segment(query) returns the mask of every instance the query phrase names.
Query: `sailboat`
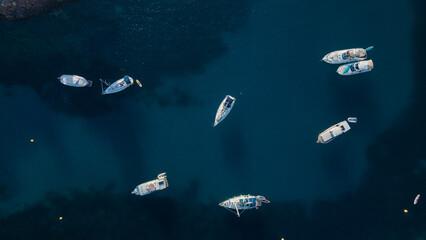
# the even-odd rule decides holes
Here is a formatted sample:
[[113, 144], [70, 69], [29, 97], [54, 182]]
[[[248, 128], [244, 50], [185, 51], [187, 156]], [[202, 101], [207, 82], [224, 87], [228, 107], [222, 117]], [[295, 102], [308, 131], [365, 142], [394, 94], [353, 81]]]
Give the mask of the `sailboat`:
[[240, 195], [226, 200], [220, 203], [219, 202], [219, 206], [223, 207], [228, 210], [235, 214], [239, 217], [245, 211], [251, 209], [258, 209], [261, 205], [262, 207], [262, 203], [270, 203], [270, 201], [265, 198], [266, 197], [260, 195], [254, 196], [249, 194], [247, 195]]
[[[100, 78], [102, 89], [102, 95], [116, 93], [122, 91], [132, 85], [133, 85], [134, 81], [133, 78], [130, 77], [126, 75], [122, 78], [118, 80], [111, 84], [101, 79]], [[107, 87], [104, 91], [104, 89], [103, 85], [104, 83]]]
[[235, 98], [229, 95], [227, 95], [221, 103], [217, 111], [215, 118], [214, 125], [212, 126], [215, 126], [220, 123], [223, 119], [225, 119], [232, 109], [235, 103]]

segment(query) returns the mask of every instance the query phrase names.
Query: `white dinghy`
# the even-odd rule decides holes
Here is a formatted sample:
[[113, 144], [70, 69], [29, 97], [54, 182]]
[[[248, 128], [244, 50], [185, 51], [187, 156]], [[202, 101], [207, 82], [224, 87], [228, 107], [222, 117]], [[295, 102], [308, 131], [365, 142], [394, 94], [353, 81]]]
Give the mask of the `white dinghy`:
[[321, 143], [324, 144], [328, 143], [333, 140], [337, 137], [346, 132], [350, 130], [350, 128], [349, 124], [346, 120], [341, 122], [340, 122], [332, 126], [321, 133], [319, 134], [318, 138], [317, 143]]
[[264, 197], [259, 195], [255, 196], [249, 195], [241, 195], [229, 199], [219, 203], [219, 206], [223, 207], [228, 210], [235, 214], [239, 217], [245, 210], [252, 209], [256, 208], [257, 210], [261, 205], [262, 207], [262, 203], [269, 203], [271, 202]]
[[157, 179], [143, 183], [137, 186], [132, 192], [132, 194], [138, 195], [142, 196], [147, 195], [153, 192], [165, 189], [166, 188], [169, 186], [168, 183], [166, 173], [162, 173], [157, 176]]
[[325, 55], [322, 61], [332, 64], [338, 64], [347, 63], [351, 62], [364, 60], [367, 59], [367, 51], [373, 50], [373, 46], [371, 46], [365, 49], [361, 48], [357, 48], [341, 50], [335, 51]]
[[221, 103], [217, 111], [215, 118], [214, 125], [212, 126], [215, 126], [220, 123], [223, 119], [225, 119], [232, 109], [234, 105], [236, 99], [233, 97], [229, 95], [227, 95]]
[[[127, 88], [132, 85], [133, 85], [134, 81], [133, 78], [130, 77], [126, 75], [122, 78], [118, 80], [111, 84], [110, 84], [105, 81], [101, 79], [100, 78], [102, 89], [102, 95], [109, 94], [111, 94], [119, 92]], [[104, 91], [103, 85], [104, 83], [107, 87]]]
[[350, 123], [357, 123], [357, 117], [350, 117], [346, 120]]
[[69, 86], [76, 87], [91, 87], [92, 85], [92, 81], [87, 80], [83, 77], [76, 75], [63, 75], [59, 77], [58, 78], [62, 84]]
[[361, 61], [359, 62], [346, 64], [341, 66], [337, 69], [337, 73], [341, 75], [353, 75], [357, 74], [371, 71], [374, 67], [373, 61], [371, 60], [367, 60], [365, 61]]

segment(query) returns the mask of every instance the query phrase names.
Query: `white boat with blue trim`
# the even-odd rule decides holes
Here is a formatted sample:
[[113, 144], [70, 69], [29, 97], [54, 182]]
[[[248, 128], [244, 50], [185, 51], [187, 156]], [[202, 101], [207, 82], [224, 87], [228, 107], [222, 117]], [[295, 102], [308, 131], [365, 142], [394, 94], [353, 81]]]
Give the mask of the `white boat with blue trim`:
[[357, 74], [371, 71], [374, 67], [373, 61], [371, 60], [365, 60], [367, 61], [363, 61], [352, 63], [346, 64], [341, 66], [337, 69], [337, 73], [344, 76], [349, 75], [353, 75]]
[[156, 191], [162, 190], [168, 187], [169, 185], [167, 179], [166, 173], [162, 173], [157, 176], [157, 179], [140, 184], [132, 191], [132, 194], [138, 195], [142, 196], [147, 195]]
[[235, 98], [229, 95], [227, 95], [221, 103], [217, 111], [215, 118], [214, 125], [212, 126], [215, 126], [220, 123], [220, 122], [226, 118], [232, 109], [235, 103]]
[[240, 195], [226, 200], [220, 203], [219, 202], [219, 206], [223, 207], [228, 210], [235, 214], [239, 217], [245, 211], [251, 209], [258, 209], [261, 205], [262, 207], [262, 203], [270, 203], [270, 201], [265, 198], [266, 197], [260, 195], [254, 196], [249, 194], [247, 195]]
[[83, 77], [76, 75], [63, 75], [59, 77], [58, 78], [62, 84], [69, 86], [76, 87], [91, 87], [92, 85], [92, 81], [87, 80]]
[[335, 51], [328, 54], [323, 57], [322, 61], [332, 64], [340, 64], [358, 61], [361, 61], [367, 59], [367, 51], [369, 51], [373, 49], [373, 45], [365, 49], [361, 48], [356, 48], [341, 50]]
[[[133, 85], [134, 81], [133, 78], [130, 77], [126, 75], [122, 78], [118, 80], [111, 84], [101, 79], [100, 78], [102, 89], [102, 95], [116, 93], [122, 91], [132, 85]], [[104, 91], [103, 85], [104, 83], [107, 87]]]

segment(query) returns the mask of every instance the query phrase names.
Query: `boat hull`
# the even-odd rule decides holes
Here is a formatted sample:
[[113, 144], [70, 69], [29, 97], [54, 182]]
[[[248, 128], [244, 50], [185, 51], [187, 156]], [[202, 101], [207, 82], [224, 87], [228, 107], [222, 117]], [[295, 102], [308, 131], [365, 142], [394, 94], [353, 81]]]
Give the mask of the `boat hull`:
[[342, 121], [330, 127], [318, 135], [317, 143], [326, 144], [330, 142], [342, 134], [350, 130], [350, 127], [348, 122], [346, 121]]
[[132, 192], [132, 194], [143, 196], [150, 194], [157, 191], [162, 190], [168, 187], [169, 185], [167, 179], [166, 173], [162, 173], [157, 176], [157, 179], [146, 182], [138, 185]]
[[[336, 72], [341, 75], [345, 76], [358, 74], [367, 72], [371, 71], [374, 67], [373, 61], [371, 60], [365, 60], [367, 61], [363, 61], [352, 63], [346, 64], [339, 66], [339, 67]], [[345, 72], [345, 71], [348, 67], [348, 71]]]
[[[215, 119], [213, 126], [216, 126], [222, 121], [226, 118], [232, 109], [235, 103], [235, 98], [229, 95], [227, 95], [221, 103], [218, 109], [216, 114]], [[230, 104], [228, 103], [231, 102]]]
[[335, 51], [328, 54], [323, 57], [322, 61], [326, 62], [330, 64], [341, 64], [353, 62], [360, 61], [367, 59], [367, 53], [365, 49], [361, 48], [354, 48], [352, 49], [348, 49]]
[[218, 204], [220, 206], [232, 212], [238, 216], [239, 217], [244, 211], [262, 206], [262, 203], [269, 203], [271, 202], [264, 197], [259, 195], [255, 196], [251, 195], [241, 195], [229, 199]]
[[59, 77], [60, 82], [65, 85], [67, 86], [78, 87], [91, 87], [92, 85], [92, 81], [87, 80], [83, 77], [76, 75], [63, 75]]
[[107, 87], [102, 93], [104, 95], [109, 94], [113, 94], [124, 90], [133, 84], [134, 82], [133, 78], [129, 77], [128, 76], [128, 80], [125, 80], [125, 77], [122, 78], [116, 81], [112, 84]]
[[226, 200], [218, 204], [223, 207], [234, 210], [246, 210], [256, 208], [262, 206], [262, 203], [269, 203], [268, 199], [267, 201], [263, 196], [254, 196], [249, 194], [247, 195], [240, 195]]

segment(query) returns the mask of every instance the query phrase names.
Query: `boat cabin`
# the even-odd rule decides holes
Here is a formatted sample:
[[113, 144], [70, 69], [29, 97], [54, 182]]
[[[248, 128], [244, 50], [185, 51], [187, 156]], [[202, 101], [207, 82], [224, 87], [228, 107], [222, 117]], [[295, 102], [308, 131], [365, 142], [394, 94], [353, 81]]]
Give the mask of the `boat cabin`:
[[231, 104], [235, 101], [230, 97], [229, 97], [225, 100], [224, 107], [226, 107], [228, 109], [233, 105]]
[[120, 87], [128, 85], [131, 85], [132, 83], [129, 77], [130, 76], [125, 75], [127, 76], [124, 76], [123, 80], [118, 86]]

